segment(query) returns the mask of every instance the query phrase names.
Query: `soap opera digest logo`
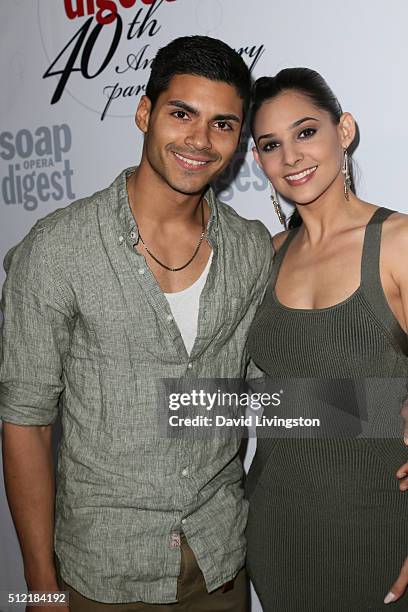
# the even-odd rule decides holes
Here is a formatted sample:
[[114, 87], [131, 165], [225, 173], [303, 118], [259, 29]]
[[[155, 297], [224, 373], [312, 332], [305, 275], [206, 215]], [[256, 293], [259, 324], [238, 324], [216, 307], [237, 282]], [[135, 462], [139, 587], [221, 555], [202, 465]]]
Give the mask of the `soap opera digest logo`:
[[39, 202], [46, 202], [51, 199], [58, 202], [68, 199], [72, 200], [76, 197], [72, 187], [72, 177], [74, 173], [71, 167], [70, 159], [66, 157], [72, 147], [72, 135], [70, 127], [66, 124], [50, 126], [40, 126], [34, 130], [26, 129], [21, 129], [14, 133], [6, 131], [0, 133], [0, 158], [8, 163], [7, 173], [1, 180], [1, 192], [4, 203], [8, 205], [17, 204], [22, 205], [25, 210], [32, 211], [37, 209]]

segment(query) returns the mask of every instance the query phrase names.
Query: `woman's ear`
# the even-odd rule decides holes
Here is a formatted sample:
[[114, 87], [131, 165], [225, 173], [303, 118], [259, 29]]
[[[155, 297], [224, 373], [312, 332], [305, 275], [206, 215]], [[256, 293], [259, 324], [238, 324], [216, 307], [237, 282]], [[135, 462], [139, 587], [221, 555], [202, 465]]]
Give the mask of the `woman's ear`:
[[341, 144], [343, 149], [347, 149], [354, 139], [356, 134], [356, 126], [355, 121], [353, 117], [349, 112], [345, 112], [341, 116], [338, 127], [339, 131]]
[[261, 161], [260, 163], [259, 153], [257, 147], [254, 145], [252, 148], [252, 152], [255, 160], [259, 167], [260, 166], [262, 169]]

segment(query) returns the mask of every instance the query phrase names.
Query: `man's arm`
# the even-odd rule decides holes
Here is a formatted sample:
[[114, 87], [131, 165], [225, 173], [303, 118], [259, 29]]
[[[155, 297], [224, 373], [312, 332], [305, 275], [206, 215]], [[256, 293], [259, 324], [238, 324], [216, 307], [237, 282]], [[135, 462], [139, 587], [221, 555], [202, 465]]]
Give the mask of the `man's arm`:
[[54, 523], [54, 476], [52, 452], [51, 426], [21, 426], [3, 422], [3, 460], [6, 491], [11, 513], [15, 524], [23, 555], [26, 581], [29, 591], [49, 591], [58, 590], [54, 561], [53, 543]]
[[0, 347], [0, 417], [3, 422], [3, 450], [6, 491], [23, 553], [25, 576], [30, 590], [58, 590], [55, 572], [53, 548], [54, 526], [54, 474], [51, 437], [52, 424], [57, 416], [59, 399], [64, 388], [63, 377], [63, 364], [69, 348], [73, 316], [71, 309], [72, 298], [64, 281], [65, 274], [58, 267], [58, 251], [47, 233], [34, 228], [22, 242], [5, 256], [5, 268], [7, 277], [3, 287], [1, 306], [3, 317]]

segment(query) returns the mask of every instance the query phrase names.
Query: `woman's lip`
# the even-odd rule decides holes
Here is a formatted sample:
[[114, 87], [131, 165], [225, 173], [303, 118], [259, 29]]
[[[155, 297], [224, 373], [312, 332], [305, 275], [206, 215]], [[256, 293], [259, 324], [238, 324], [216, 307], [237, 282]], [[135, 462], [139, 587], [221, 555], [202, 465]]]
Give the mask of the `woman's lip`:
[[[315, 175], [317, 168], [317, 166], [312, 166], [303, 170], [292, 175], [288, 175], [284, 177], [287, 182], [292, 186], [297, 186], [302, 185], [310, 180]], [[307, 172], [307, 174], [297, 179], [291, 179], [288, 177], [292, 176], [296, 176], [303, 173], [303, 172]]]

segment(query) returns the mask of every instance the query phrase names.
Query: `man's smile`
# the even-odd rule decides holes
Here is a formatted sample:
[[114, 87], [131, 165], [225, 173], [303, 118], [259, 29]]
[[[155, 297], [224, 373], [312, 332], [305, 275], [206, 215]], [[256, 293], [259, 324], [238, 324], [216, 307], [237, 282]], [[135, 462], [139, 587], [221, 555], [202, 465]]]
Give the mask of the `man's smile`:
[[181, 154], [174, 151], [172, 152], [176, 159], [179, 164], [184, 168], [191, 170], [199, 170], [204, 168], [208, 166], [214, 160], [206, 158], [196, 156], [192, 157]]

